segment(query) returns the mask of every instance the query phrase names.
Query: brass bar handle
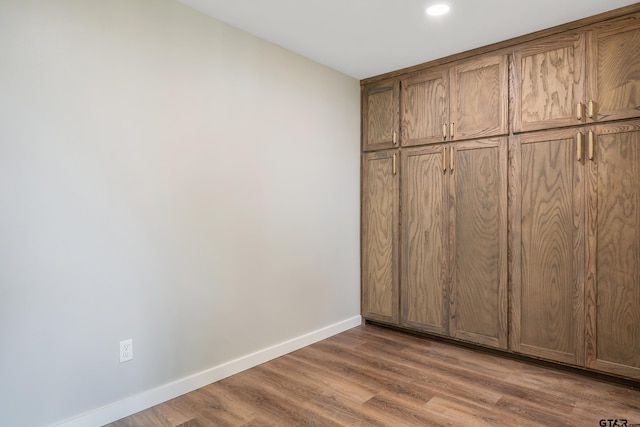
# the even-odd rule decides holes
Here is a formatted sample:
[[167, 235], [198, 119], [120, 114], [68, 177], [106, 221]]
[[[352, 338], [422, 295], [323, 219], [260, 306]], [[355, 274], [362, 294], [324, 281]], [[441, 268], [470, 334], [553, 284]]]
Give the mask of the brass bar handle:
[[582, 146], [583, 144], [583, 134], [579, 131], [576, 136], [577, 141], [576, 146], [577, 144], [577, 153], [576, 158], [577, 156], [577, 161], [580, 162], [582, 161], [582, 154], [583, 150]]
[[392, 139], [393, 145], [396, 145], [397, 143], [397, 132], [395, 131], [393, 131], [393, 134]]
[[446, 134], [447, 130], [447, 124], [445, 123], [443, 123], [443, 129], [442, 127], [443, 131], [443, 140], [446, 140], [447, 136]]
[[584, 105], [580, 102], [578, 103], [577, 104], [577, 119], [578, 121], [582, 121], [583, 119], [584, 109]]
[[392, 163], [392, 174], [395, 175], [397, 174], [396, 158], [396, 154], [393, 154]]
[[588, 104], [588, 117], [592, 119], [593, 117], [594, 119], [595, 111], [595, 102], [592, 100], [590, 100]]
[[450, 126], [450, 140], [453, 140], [454, 138], [454, 128], [455, 124], [453, 121]]
[[594, 132], [590, 130], [588, 136], [588, 156], [589, 160], [593, 160], [594, 158], [594, 136], [595, 138]]
[[442, 160], [442, 165], [443, 173], [446, 173], [447, 169], [447, 163], [446, 158], [447, 148], [445, 147], [443, 147]]
[[450, 147], [450, 172], [453, 173], [455, 164], [454, 156], [455, 158], [455, 156], [453, 147]]

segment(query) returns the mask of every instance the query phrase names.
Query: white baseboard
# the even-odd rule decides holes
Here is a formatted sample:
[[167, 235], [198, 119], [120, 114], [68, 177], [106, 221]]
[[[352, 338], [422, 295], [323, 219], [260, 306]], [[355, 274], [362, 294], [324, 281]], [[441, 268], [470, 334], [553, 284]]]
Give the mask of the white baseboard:
[[361, 315], [351, 318], [261, 350], [195, 374], [113, 403], [98, 409], [59, 423], [54, 425], [61, 427], [94, 427], [104, 425], [151, 407], [227, 377], [271, 360], [360, 325], [362, 321]]

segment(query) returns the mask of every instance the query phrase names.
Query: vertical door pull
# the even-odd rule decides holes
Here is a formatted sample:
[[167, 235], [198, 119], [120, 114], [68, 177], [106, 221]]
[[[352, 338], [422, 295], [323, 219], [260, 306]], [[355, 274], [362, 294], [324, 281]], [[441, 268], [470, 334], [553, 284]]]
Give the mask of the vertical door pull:
[[589, 160], [593, 160], [594, 158], [594, 132], [590, 130], [588, 136], [588, 156]]
[[396, 175], [397, 171], [396, 162], [396, 154], [393, 154], [392, 163], [392, 174], [395, 175]]
[[450, 140], [453, 140], [454, 138], [454, 128], [455, 124], [453, 121], [450, 126]]
[[450, 147], [450, 172], [453, 173], [454, 171], [455, 162], [454, 159], [455, 154], [454, 149], [453, 147]]
[[577, 104], [577, 119], [578, 121], [582, 121], [583, 119], [584, 109], [584, 105], [580, 102], [578, 103]]
[[576, 136], [577, 141], [576, 146], [577, 144], [577, 152], [576, 156], [578, 162], [582, 161], [582, 156], [583, 148], [582, 150], [583, 140], [583, 136], [581, 132], [578, 132]]
[[447, 124], [445, 123], [443, 123], [443, 140], [446, 140]]
[[393, 134], [392, 139], [393, 145], [396, 145], [397, 143], [397, 132], [395, 131], [393, 131]]
[[595, 102], [592, 100], [590, 100], [588, 104], [588, 117], [592, 119], [594, 118], [595, 112]]
[[446, 173], [447, 169], [447, 165], [446, 158], [447, 148], [445, 147], [447, 146], [443, 147], [442, 160], [442, 165], [443, 173]]

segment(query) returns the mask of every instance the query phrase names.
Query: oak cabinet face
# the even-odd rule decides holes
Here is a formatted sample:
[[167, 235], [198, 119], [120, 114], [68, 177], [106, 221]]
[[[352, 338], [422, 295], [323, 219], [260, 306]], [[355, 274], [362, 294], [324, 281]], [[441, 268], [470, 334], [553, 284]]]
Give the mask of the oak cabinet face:
[[456, 65], [451, 70], [451, 94], [449, 136], [453, 140], [477, 139], [492, 136], [508, 134], [508, 55], [482, 57]]
[[512, 143], [513, 201], [511, 234], [513, 253], [512, 278], [512, 313], [511, 346], [514, 351], [561, 362], [584, 365], [584, 166], [584, 155], [578, 154], [583, 147], [582, 142], [578, 143], [578, 130], [566, 129], [518, 136]]
[[453, 224], [450, 228], [452, 246], [450, 259], [451, 291], [450, 333], [453, 337], [493, 347], [506, 349], [507, 345], [507, 145], [506, 138], [491, 139], [456, 143], [450, 153], [454, 158], [450, 165], [451, 182], [450, 199], [450, 220]]
[[514, 176], [514, 200], [512, 212], [512, 245], [514, 252], [512, 279], [512, 312], [511, 347], [517, 352], [633, 378], [640, 378], [640, 232], [640, 121], [632, 121], [519, 135], [511, 146], [518, 173]]
[[362, 128], [363, 150], [368, 151], [391, 148], [397, 145], [399, 137], [399, 97], [400, 85], [398, 81], [391, 81], [373, 84], [362, 89]]
[[582, 32], [562, 34], [529, 44], [516, 50], [513, 55], [514, 71], [514, 117], [513, 129], [515, 133], [640, 117], [640, 15], [633, 15], [627, 18], [609, 21], [588, 28]]
[[580, 124], [579, 115], [585, 116], [582, 112], [578, 113], [578, 103], [583, 103], [585, 46], [585, 34], [566, 34], [516, 50], [513, 56], [514, 68], [514, 133]]
[[362, 87], [362, 179], [361, 240], [362, 314], [365, 319], [618, 376], [640, 380], [640, 3], [620, 13], [546, 32], [544, 37], [525, 36], [525, 41], [456, 61], [439, 60], [430, 68], [401, 71]]
[[599, 122], [640, 117], [640, 18], [636, 16], [620, 21], [615, 21], [595, 27], [589, 34], [588, 57], [591, 61], [588, 69], [587, 114], [587, 122]]
[[402, 324], [442, 335], [448, 333], [448, 308], [447, 302], [449, 249], [448, 240], [448, 186], [449, 176], [443, 172], [442, 166], [446, 148], [436, 147], [425, 147], [403, 151], [402, 164], [403, 199], [402, 238], [403, 245], [402, 258]]
[[402, 147], [472, 139], [508, 134], [508, 60], [506, 55], [496, 55], [476, 58], [458, 63], [450, 67], [425, 71], [401, 80]]
[[596, 126], [591, 134], [588, 158], [588, 222], [588, 272], [587, 301], [588, 306], [587, 345], [588, 367], [634, 378], [640, 378], [640, 120], [627, 123]]
[[402, 190], [402, 228], [401, 321], [404, 325], [429, 332], [446, 335], [497, 348], [507, 348], [507, 275], [506, 196], [507, 192], [506, 169], [507, 146], [506, 137], [408, 149], [402, 152]]
[[391, 323], [398, 323], [398, 228], [399, 206], [398, 193], [399, 189], [397, 169], [398, 157], [396, 152], [383, 151], [365, 154], [363, 158], [362, 197], [362, 294], [363, 316], [373, 319]]
[[447, 71], [440, 70], [422, 73], [414, 77], [402, 80], [402, 146], [408, 146], [435, 143], [445, 141], [447, 137], [447, 128], [449, 109], [448, 101], [449, 87], [449, 76]]

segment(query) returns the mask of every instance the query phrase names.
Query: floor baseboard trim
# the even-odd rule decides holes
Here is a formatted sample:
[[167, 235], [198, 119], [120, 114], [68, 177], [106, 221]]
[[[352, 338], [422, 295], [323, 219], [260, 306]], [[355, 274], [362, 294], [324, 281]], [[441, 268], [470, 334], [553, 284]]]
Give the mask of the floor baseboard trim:
[[101, 426], [141, 411], [204, 386], [289, 353], [360, 325], [363, 321], [360, 315], [342, 321], [303, 335], [230, 361], [198, 373], [161, 386], [113, 403], [54, 425], [58, 427], [74, 427]]

